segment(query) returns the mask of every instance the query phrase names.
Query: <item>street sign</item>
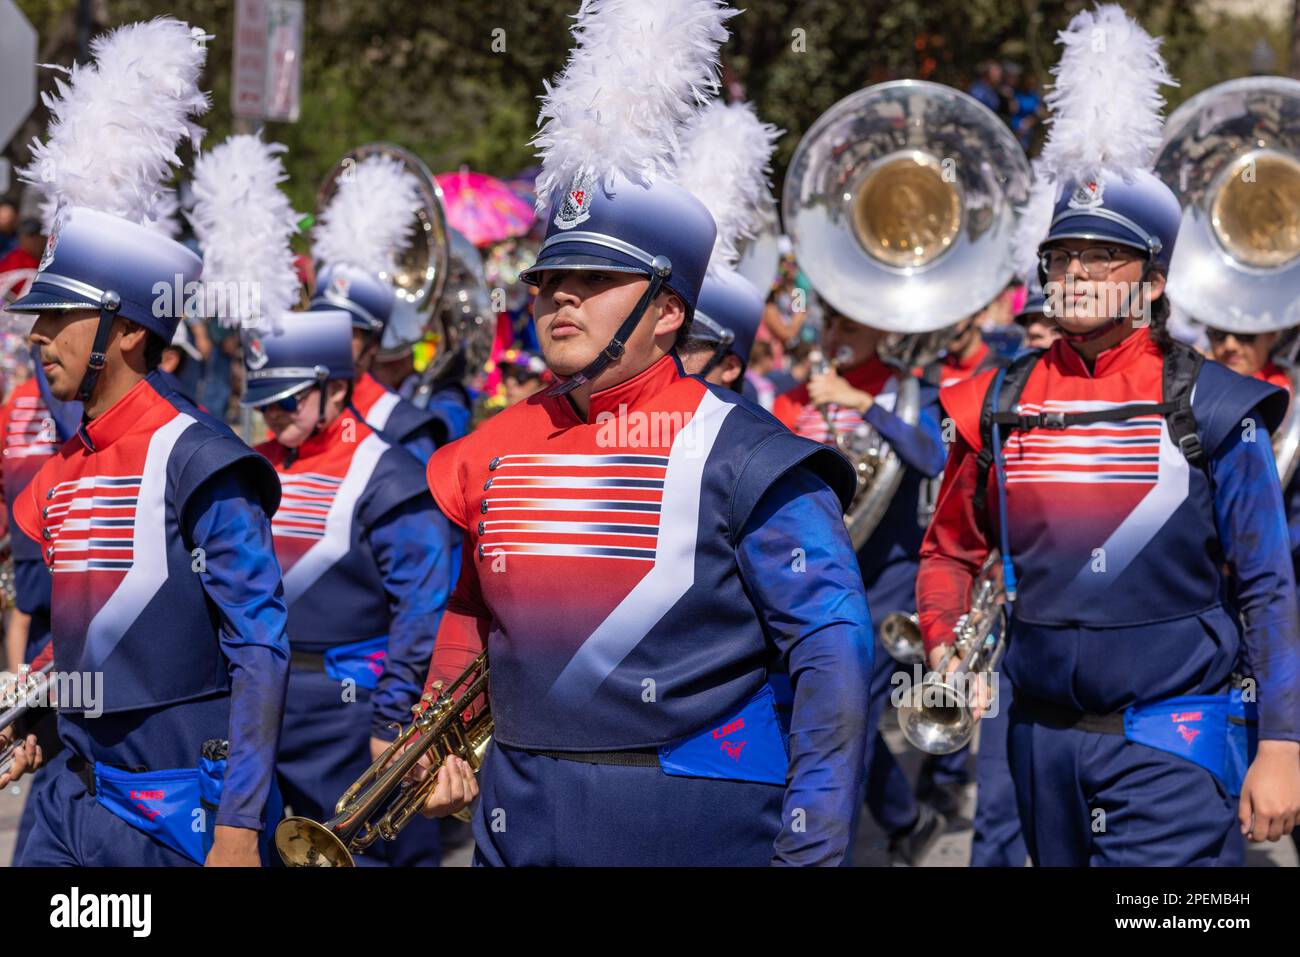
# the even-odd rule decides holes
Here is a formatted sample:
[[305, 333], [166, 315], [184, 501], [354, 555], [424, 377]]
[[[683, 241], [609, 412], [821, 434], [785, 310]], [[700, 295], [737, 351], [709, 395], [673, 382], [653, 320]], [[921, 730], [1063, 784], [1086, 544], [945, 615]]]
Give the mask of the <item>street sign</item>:
[[[0, 149], [5, 148], [27, 118], [36, 102], [37, 84], [36, 79], [37, 33], [12, 0], [0, 0]], [[7, 191], [9, 184], [9, 164], [0, 159], [0, 192]]]
[[303, 30], [303, 0], [238, 0], [236, 11], [235, 39], [232, 69], [232, 109], [235, 116], [246, 120], [295, 122], [298, 118]]

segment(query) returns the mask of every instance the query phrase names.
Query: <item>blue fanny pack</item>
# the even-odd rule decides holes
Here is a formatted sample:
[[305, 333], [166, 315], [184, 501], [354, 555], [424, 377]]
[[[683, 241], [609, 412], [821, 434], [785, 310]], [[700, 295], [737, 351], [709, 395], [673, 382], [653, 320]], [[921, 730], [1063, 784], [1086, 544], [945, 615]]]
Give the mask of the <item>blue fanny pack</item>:
[[377, 687], [379, 678], [383, 672], [387, 653], [388, 639], [388, 635], [333, 647], [324, 653], [324, 668], [327, 675], [339, 681], [350, 679], [359, 687], [371, 690]]
[[1229, 694], [1186, 696], [1166, 699], [1146, 705], [1129, 707], [1124, 714], [1124, 732], [1127, 740], [1180, 756], [1210, 771], [1222, 782], [1229, 794], [1240, 795], [1245, 775], [1256, 749], [1258, 733], [1255, 703], [1243, 701], [1240, 689], [1233, 689]]
[[[197, 768], [138, 772], [127, 771], [96, 762], [94, 766], [96, 799], [99, 804], [124, 821], [202, 866], [213, 843], [216, 811], [219, 806], [227, 761], [201, 758]], [[283, 803], [277, 786], [273, 779], [266, 809], [267, 827], [263, 829], [260, 840], [265, 860], [274, 824], [282, 815]]]
[[738, 713], [719, 725], [659, 749], [659, 763], [665, 773], [676, 776], [724, 779], [780, 785], [785, 786], [788, 766], [788, 732], [779, 719], [772, 686], [765, 684]]

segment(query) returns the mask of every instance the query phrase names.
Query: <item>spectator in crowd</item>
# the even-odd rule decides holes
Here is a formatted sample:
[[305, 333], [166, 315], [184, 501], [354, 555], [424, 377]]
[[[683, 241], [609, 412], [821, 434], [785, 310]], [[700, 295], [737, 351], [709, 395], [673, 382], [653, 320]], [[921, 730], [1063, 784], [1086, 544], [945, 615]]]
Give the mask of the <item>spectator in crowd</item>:
[[994, 112], [1005, 116], [1002, 97], [1003, 71], [1001, 66], [997, 61], [989, 60], [980, 64], [977, 79], [970, 85], [967, 92]]
[[17, 243], [18, 210], [15, 204], [8, 201], [0, 201], [0, 257], [6, 256]]
[[[40, 221], [33, 218], [22, 220], [17, 229], [17, 243], [6, 253], [0, 257], [0, 274], [20, 270], [34, 270], [38, 268], [45, 244], [45, 238]], [[14, 289], [14, 295], [22, 295], [25, 291], [27, 283]]]

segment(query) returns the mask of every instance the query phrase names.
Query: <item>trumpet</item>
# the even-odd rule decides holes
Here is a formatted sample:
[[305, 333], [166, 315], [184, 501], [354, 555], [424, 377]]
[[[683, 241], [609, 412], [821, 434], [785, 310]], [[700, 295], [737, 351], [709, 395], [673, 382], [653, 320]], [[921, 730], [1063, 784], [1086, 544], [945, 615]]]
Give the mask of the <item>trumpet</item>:
[[924, 648], [917, 614], [896, 611], [890, 613], [882, 620], [879, 630], [879, 635], [882, 645], [890, 656], [901, 664], [914, 664], [924, 662]]
[[[4, 740], [17, 722], [31, 709], [38, 706], [36, 702], [45, 696], [53, 663], [52, 658], [34, 671], [24, 665], [23, 670], [3, 681], [3, 689], [0, 693], [0, 708], [4, 709], [0, 714], [0, 740]], [[8, 773], [14, 764], [16, 752], [21, 745], [21, 738], [15, 732], [13, 739], [0, 748], [0, 775]]]
[[[1005, 624], [1002, 613], [1005, 595], [998, 552], [991, 551], [972, 585], [969, 611], [958, 619], [953, 628], [953, 641], [935, 671], [930, 672], [920, 684], [911, 688], [897, 712], [900, 729], [910, 744], [929, 754], [949, 754], [968, 744], [976, 729], [976, 722], [967, 693], [961, 690], [955, 676], [963, 673], [986, 679], [996, 668], [1005, 649]], [[951, 673], [947, 669], [954, 655], [960, 658], [961, 664]]]
[[[275, 828], [275, 845], [285, 865], [292, 867], [355, 867], [354, 856], [381, 838], [390, 842], [423, 806], [436, 785], [436, 774], [450, 754], [464, 759], [477, 773], [490, 743], [493, 725], [486, 695], [489, 682], [486, 650], [444, 689], [439, 682], [412, 709], [415, 718], [342, 796], [335, 806], [335, 816], [323, 824], [304, 817], [288, 817]], [[427, 753], [433, 758], [426, 777], [419, 782], [410, 780], [410, 775]], [[481, 707], [474, 704], [480, 696], [484, 699]]]

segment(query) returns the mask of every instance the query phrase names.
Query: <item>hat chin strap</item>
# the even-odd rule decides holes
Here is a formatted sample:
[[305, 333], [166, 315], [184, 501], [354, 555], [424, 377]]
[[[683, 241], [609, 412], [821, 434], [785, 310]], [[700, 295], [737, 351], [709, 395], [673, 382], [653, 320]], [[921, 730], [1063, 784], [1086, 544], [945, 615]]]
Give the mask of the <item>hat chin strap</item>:
[[562, 396], [595, 379], [612, 363], [618, 360], [625, 352], [625, 345], [648, 307], [661, 290], [672, 270], [671, 262], [664, 256], [655, 256], [651, 264], [652, 270], [647, 288], [608, 344], [587, 366], [575, 375], [556, 382], [545, 391], [546, 396]]
[[77, 391], [77, 398], [83, 405], [83, 422], [88, 420], [87, 411], [91, 397], [106, 362], [106, 352], [113, 322], [120, 307], [120, 298], [117, 293], [110, 290], [102, 293], [97, 328], [88, 365]]

